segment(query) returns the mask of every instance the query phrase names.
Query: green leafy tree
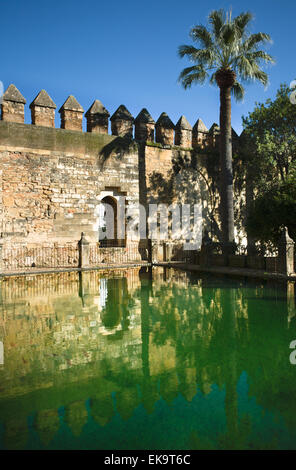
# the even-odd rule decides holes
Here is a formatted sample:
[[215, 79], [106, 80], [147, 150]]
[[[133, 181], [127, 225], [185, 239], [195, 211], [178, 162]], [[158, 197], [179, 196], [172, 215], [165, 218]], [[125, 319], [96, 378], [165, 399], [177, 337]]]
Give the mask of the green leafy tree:
[[243, 118], [244, 130], [242, 143], [239, 155], [242, 161], [242, 166], [247, 173], [247, 185], [252, 199], [248, 206], [247, 227], [248, 235], [264, 244], [270, 242], [277, 245], [282, 225], [288, 227], [290, 236], [296, 240], [296, 114], [296, 105], [291, 102], [291, 90], [286, 84], [282, 84], [279, 89], [274, 100], [269, 99], [263, 104], [257, 103], [253, 111]]
[[179, 79], [185, 89], [191, 87], [192, 84], [202, 84], [208, 79], [211, 84], [217, 84], [220, 90], [220, 153], [222, 182], [221, 187], [221, 211], [223, 242], [225, 251], [234, 244], [233, 176], [232, 159], [231, 95], [232, 92], [236, 100], [241, 100], [244, 95], [243, 83], [257, 80], [266, 86], [268, 82], [268, 76], [262, 69], [262, 64], [274, 62], [272, 57], [267, 53], [259, 49], [261, 45], [270, 41], [270, 35], [261, 32], [249, 35], [248, 29], [253, 18], [250, 12], [242, 13], [233, 19], [231, 13], [227, 13], [222, 9], [210, 13], [208, 19], [208, 27], [201, 25], [194, 26], [190, 32], [190, 37], [199, 47], [191, 45], [180, 45], [179, 50], [179, 56], [188, 58], [194, 65], [187, 67], [181, 72]]
[[243, 117], [244, 137], [241, 153], [244, 163], [257, 186], [257, 193], [263, 193], [278, 179], [283, 182], [296, 171], [296, 105], [291, 103], [290, 96], [291, 90], [286, 84], [282, 84], [277, 92], [275, 100], [268, 99], [264, 104], [257, 103], [255, 108], [247, 117]]
[[264, 192], [258, 195], [254, 201], [250, 210], [247, 220], [247, 230], [250, 235], [263, 244], [268, 244], [270, 242], [277, 247], [282, 227], [287, 226], [291, 237], [296, 241], [296, 173], [282, 181], [277, 181]]

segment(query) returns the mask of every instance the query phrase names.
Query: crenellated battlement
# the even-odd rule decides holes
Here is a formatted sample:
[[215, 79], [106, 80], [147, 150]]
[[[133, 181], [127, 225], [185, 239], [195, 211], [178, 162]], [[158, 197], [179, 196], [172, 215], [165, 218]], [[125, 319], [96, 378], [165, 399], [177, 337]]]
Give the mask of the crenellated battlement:
[[[97, 246], [100, 229], [105, 228], [102, 213], [111, 200], [114, 215], [113, 222], [117, 226], [115, 218], [121, 209], [120, 202], [123, 197], [129, 228], [131, 224], [139, 227], [140, 205], [148, 208], [149, 204], [203, 204], [203, 227], [209, 227], [210, 238], [219, 240], [220, 215], [219, 210], [219, 160], [217, 154], [220, 138], [220, 127], [214, 123], [209, 130], [200, 118], [192, 127], [183, 114], [175, 124], [164, 111], [155, 120], [144, 107], [135, 118], [122, 103], [112, 115], [98, 99], [94, 100], [86, 112], [74, 96], [70, 95], [59, 108], [46, 91], [42, 89], [29, 105], [18, 89], [12, 83], [2, 96], [0, 130], [0, 270], [6, 268], [76, 266], [78, 262], [85, 265], [114, 262], [118, 260], [137, 261], [151, 259], [163, 260], [170, 256], [162, 244], [148, 245], [147, 238], [133, 240], [131, 231], [126, 232], [125, 238], [117, 238], [117, 233]], [[86, 239], [86, 255], [77, 256], [82, 231]], [[26, 104], [31, 112], [31, 124], [25, 122]], [[60, 115], [60, 128], [55, 127], [57, 108]], [[233, 142], [239, 142], [237, 134], [233, 131]], [[208, 165], [209, 158], [214, 165]]]
[[[157, 143], [166, 146], [179, 146], [183, 148], [197, 148], [214, 147], [218, 145], [220, 130], [218, 125], [214, 123], [209, 131], [199, 117], [192, 128], [185, 116], [181, 116], [175, 125], [164, 111], [156, 121], [152, 117], [144, 107], [135, 119], [122, 103], [110, 118], [109, 112], [99, 100], [95, 100], [84, 115], [84, 110], [74, 96], [70, 95], [59, 109], [60, 117], [60, 129], [83, 132], [83, 119], [86, 118], [86, 125], [87, 133], [102, 134], [108, 134], [109, 120], [111, 125], [111, 135], [116, 136], [133, 138], [137, 141]], [[56, 104], [43, 88], [29, 106], [31, 113], [31, 125], [55, 128], [55, 116]], [[3, 94], [1, 108], [1, 121], [24, 123], [26, 99], [12, 83]], [[233, 140], [239, 139], [238, 135], [233, 131]]]

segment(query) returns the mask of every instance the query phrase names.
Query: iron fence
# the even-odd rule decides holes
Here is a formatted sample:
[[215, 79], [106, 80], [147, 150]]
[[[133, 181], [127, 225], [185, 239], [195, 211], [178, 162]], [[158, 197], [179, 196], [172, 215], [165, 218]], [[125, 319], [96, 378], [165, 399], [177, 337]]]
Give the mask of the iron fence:
[[21, 246], [17, 246], [4, 246], [2, 249], [2, 270], [29, 270], [33, 268], [55, 268], [78, 267], [79, 259], [79, 255], [78, 246], [68, 245], [29, 247], [25, 245]]
[[141, 261], [141, 256], [139, 250], [139, 242], [129, 242], [126, 247], [105, 247], [98, 244], [90, 246], [90, 250], [89, 261], [90, 266], [94, 266], [104, 264], [123, 264], [132, 262]]

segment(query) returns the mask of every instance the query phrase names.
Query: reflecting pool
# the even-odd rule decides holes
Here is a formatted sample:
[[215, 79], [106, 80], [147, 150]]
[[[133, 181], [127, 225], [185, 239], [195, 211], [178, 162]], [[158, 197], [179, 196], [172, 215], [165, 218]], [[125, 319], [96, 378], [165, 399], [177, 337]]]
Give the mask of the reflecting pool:
[[135, 268], [126, 270], [79, 272], [1, 278], [0, 342], [0, 449], [212, 449], [296, 449], [296, 366], [290, 363], [290, 343], [296, 339], [296, 317], [294, 283], [272, 284], [261, 281], [234, 280], [223, 277], [200, 276], [172, 269], [156, 268]]

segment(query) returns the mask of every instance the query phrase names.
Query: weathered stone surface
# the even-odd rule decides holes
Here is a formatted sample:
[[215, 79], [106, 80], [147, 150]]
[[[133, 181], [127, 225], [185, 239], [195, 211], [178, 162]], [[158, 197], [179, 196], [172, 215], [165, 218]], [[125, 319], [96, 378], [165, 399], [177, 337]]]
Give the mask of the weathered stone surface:
[[278, 252], [278, 262], [279, 272], [280, 272], [286, 275], [290, 275], [294, 273], [294, 247], [295, 243], [289, 236], [287, 227], [284, 227], [279, 241]]
[[219, 142], [220, 138], [220, 128], [217, 123], [214, 123], [211, 127], [209, 131], [209, 145], [213, 147], [217, 146]]
[[133, 146], [118, 158], [117, 153], [102, 157], [100, 153], [115, 140], [112, 136], [88, 133], [78, 133], [65, 130], [36, 127], [31, 125], [2, 122], [0, 124], [0, 153], [1, 157], [0, 170], [0, 182], [2, 206], [1, 231], [5, 240], [5, 244], [32, 243], [39, 245], [46, 243], [55, 243], [62, 244], [72, 242], [77, 243], [81, 236], [81, 231], [85, 232], [90, 241], [94, 242], [98, 241], [96, 209], [99, 203], [99, 196], [102, 191], [116, 190], [119, 194], [125, 194], [128, 199], [128, 204], [137, 204], [139, 197], [138, 168], [138, 156]]
[[205, 146], [208, 140], [209, 132], [207, 128], [201, 119], [198, 119], [193, 127], [192, 132], [192, 146], [194, 147], [198, 146], [203, 147]]
[[[13, 254], [13, 247], [28, 245], [34, 247], [47, 246], [51, 249], [55, 245], [62, 247], [63, 256], [69, 257], [70, 266], [78, 265], [77, 253], [67, 255], [66, 244], [76, 249], [83, 230], [91, 244], [89, 256], [92, 266], [99, 260], [107, 262], [129, 256], [124, 247], [102, 248], [99, 259], [94, 247], [98, 239], [98, 216], [96, 211], [102, 194], [112, 193], [126, 197], [127, 204], [136, 206], [140, 199], [142, 204], [163, 203], [193, 204], [202, 201], [204, 222], [210, 226], [211, 234], [215, 239], [220, 228], [219, 209], [219, 196], [217, 188], [216, 173], [209, 174], [206, 154], [190, 152], [192, 128], [185, 117], [181, 117], [176, 126], [176, 138], [174, 147], [174, 125], [166, 113], [162, 113], [156, 124], [145, 107], [135, 119], [122, 104], [111, 118], [113, 136], [107, 134], [109, 113], [98, 99], [94, 102], [86, 114], [89, 132], [76, 132], [82, 129], [83, 109], [74, 97], [70, 96], [61, 108], [62, 129], [53, 129], [55, 105], [45, 91], [41, 92], [29, 107], [34, 110], [33, 125], [23, 124], [24, 98], [12, 89], [7, 96], [20, 101], [3, 101], [16, 122], [0, 121], [0, 218], [5, 250], [10, 245]], [[219, 126], [212, 126], [210, 133], [199, 119], [192, 130], [196, 133], [196, 141], [214, 142], [219, 133]], [[135, 137], [140, 143], [121, 138], [127, 136], [132, 137], [134, 121], [135, 125]], [[156, 143], [154, 143], [154, 125], [156, 129]], [[209, 198], [209, 188], [214, 191]]]
[[83, 113], [84, 111], [84, 110], [73, 95], [70, 95], [67, 99], [62, 106], [59, 111], [60, 112], [63, 110], [78, 111]]
[[110, 115], [107, 110], [99, 100], [95, 100], [91, 106], [86, 113], [85, 116], [87, 119], [87, 132], [92, 132], [99, 133], [108, 134], [108, 119]]
[[14, 84], [11, 84], [7, 89], [3, 95], [2, 100], [5, 101], [10, 101], [12, 102], [26, 104], [26, 100]]
[[135, 122], [148, 123], [155, 123], [154, 119], [152, 117], [146, 108], [143, 108], [140, 112], [135, 119]]
[[103, 151], [105, 147], [110, 145], [116, 137], [108, 135], [91, 133], [78, 133], [70, 130], [58, 129], [54, 129], [43, 127], [37, 127], [30, 125], [0, 121], [0, 139], [1, 145], [12, 147], [31, 149], [41, 152], [45, 155], [49, 152], [64, 152], [69, 154], [83, 156], [83, 155], [98, 156]]
[[120, 105], [111, 117], [110, 119], [111, 121], [120, 120], [125, 120], [133, 122], [134, 120], [133, 116], [131, 114], [128, 110], [124, 105]]
[[50, 108], [56, 109], [56, 105], [46, 91], [47, 90], [42, 89], [38, 94], [31, 104], [30, 103], [30, 108], [34, 107], [35, 106]]
[[82, 131], [82, 122], [84, 110], [73, 95], [70, 95], [60, 109], [59, 112], [61, 116], [61, 128], [64, 129]]
[[173, 145], [174, 143], [174, 131], [175, 127], [173, 123], [167, 114], [167, 113], [163, 112], [158, 119], [155, 126], [156, 134], [156, 142], [160, 143], [164, 145]]
[[32, 124], [40, 126], [51, 127], [55, 127], [55, 113], [56, 105], [45, 90], [41, 90], [39, 93], [30, 105], [32, 121]]
[[135, 119], [135, 139], [139, 141], [149, 141], [153, 142], [154, 140], [155, 122], [146, 108], [143, 108]]
[[175, 145], [181, 146], [187, 148], [192, 147], [192, 128], [191, 126], [184, 115], [182, 115], [178, 121], [175, 127]]
[[110, 117], [112, 134], [117, 136], [126, 137], [133, 137], [133, 128], [134, 118], [124, 105], [120, 105], [113, 115]]
[[26, 100], [15, 86], [13, 83], [7, 89], [4, 94], [2, 98], [1, 111], [1, 119], [4, 121], [24, 123], [24, 105], [26, 104]]

